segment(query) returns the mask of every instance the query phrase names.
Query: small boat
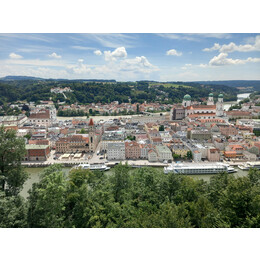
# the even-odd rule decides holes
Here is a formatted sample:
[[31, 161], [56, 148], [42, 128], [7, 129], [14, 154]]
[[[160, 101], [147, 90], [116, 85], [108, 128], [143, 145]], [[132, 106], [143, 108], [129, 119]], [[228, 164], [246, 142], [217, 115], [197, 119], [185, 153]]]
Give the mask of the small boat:
[[241, 170], [249, 170], [251, 168], [260, 169], [260, 162], [247, 162], [238, 166]]
[[249, 168], [250, 167], [246, 166], [246, 164], [241, 164], [243, 165], [238, 165], [238, 168], [244, 171], [247, 170], [249, 170]]

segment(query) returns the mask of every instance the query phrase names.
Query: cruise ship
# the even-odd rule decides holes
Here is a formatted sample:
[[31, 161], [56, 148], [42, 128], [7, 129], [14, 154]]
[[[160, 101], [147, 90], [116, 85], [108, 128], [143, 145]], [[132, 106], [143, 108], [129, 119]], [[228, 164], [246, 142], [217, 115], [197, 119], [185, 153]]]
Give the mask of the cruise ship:
[[226, 164], [218, 162], [214, 163], [173, 163], [164, 168], [164, 173], [166, 174], [170, 173], [179, 174], [185, 174], [190, 175], [195, 174], [193, 175], [206, 174], [216, 174], [222, 172], [224, 172], [233, 173], [237, 171], [232, 167], [231, 167], [227, 164]]
[[78, 168], [93, 170], [98, 170], [105, 171], [110, 169], [110, 167], [109, 167], [104, 164], [80, 164], [76, 166], [73, 168], [80, 169]]
[[253, 168], [260, 169], [260, 162], [247, 162], [238, 166], [241, 170], [250, 170], [248, 169]]

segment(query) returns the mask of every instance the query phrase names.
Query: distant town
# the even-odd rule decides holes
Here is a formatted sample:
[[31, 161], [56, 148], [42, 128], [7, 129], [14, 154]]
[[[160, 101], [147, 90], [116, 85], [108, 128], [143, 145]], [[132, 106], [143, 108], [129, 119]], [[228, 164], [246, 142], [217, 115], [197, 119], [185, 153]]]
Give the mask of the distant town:
[[[124, 162], [137, 167], [146, 166], [166, 166], [174, 161], [191, 162], [225, 162], [236, 166], [248, 161], [258, 161], [260, 153], [260, 122], [258, 118], [260, 114], [260, 96], [255, 95], [254, 99], [246, 98], [238, 104], [234, 104], [229, 111], [224, 110], [224, 104], [223, 93], [215, 96], [211, 92], [203, 104], [195, 100], [188, 92], [183, 98], [182, 103], [170, 104], [150, 103], [146, 102], [142, 103], [121, 103], [114, 101], [108, 104], [94, 103], [88, 105], [66, 104], [60, 105], [58, 111], [51, 100], [42, 100], [36, 104], [35, 102], [10, 104], [10, 108], [21, 110], [22, 114], [0, 117], [0, 124], [6, 129], [14, 129], [19, 137], [24, 137], [26, 144], [26, 153], [23, 164], [27, 166], [43, 166], [55, 163], [60, 163], [65, 165], [96, 164], [112, 166], [120, 162]], [[57, 115], [71, 110], [83, 111], [82, 117], [62, 117]], [[73, 91], [68, 87], [62, 88], [51, 88], [52, 93], [66, 94]], [[94, 110], [98, 116], [86, 117], [84, 113], [93, 114]], [[26, 110], [31, 112], [26, 114]]]

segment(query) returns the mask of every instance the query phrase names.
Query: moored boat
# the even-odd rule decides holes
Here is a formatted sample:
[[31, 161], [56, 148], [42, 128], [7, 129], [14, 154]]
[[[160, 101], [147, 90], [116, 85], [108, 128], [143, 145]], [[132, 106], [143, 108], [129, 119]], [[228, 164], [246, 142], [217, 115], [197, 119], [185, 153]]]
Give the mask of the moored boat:
[[77, 169], [82, 168], [82, 169], [97, 170], [105, 171], [110, 169], [110, 167], [109, 167], [104, 164], [80, 164], [74, 167]]
[[237, 171], [232, 167], [227, 164], [222, 163], [218, 162], [214, 163], [187, 163], [183, 162], [185, 163], [173, 163], [164, 168], [164, 173], [168, 174], [168, 173], [193, 175], [202, 174], [216, 174], [222, 172], [224, 172], [233, 173]]

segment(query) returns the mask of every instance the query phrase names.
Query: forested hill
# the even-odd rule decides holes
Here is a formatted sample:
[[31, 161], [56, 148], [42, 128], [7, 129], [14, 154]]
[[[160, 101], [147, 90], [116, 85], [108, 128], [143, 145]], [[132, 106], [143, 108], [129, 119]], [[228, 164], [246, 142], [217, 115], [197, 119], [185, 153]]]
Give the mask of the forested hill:
[[[52, 99], [55, 103], [58, 101], [64, 101], [68, 104], [73, 104], [77, 103], [81, 104], [98, 103], [109, 103], [113, 101], [119, 101], [119, 103], [131, 101], [133, 103], [137, 102], [142, 103], [145, 101], [150, 102], [159, 102], [163, 104], [169, 104], [181, 102], [185, 94], [190, 94], [193, 100], [204, 101], [212, 91], [216, 99], [220, 93], [224, 94], [224, 100], [229, 101], [236, 100], [238, 89], [222, 85], [208, 85], [192, 82], [170, 82], [170, 83], [138, 81], [139, 82], [96, 82], [74, 81], [62, 81], [29, 79], [21, 80], [3, 81], [0, 80], [0, 105], [10, 102], [23, 101], [32, 102], [38, 102], [41, 100], [47, 100]], [[74, 91], [70, 93], [66, 93], [67, 100], [62, 94], [54, 94], [49, 91], [54, 87], [69, 87]]]
[[48, 79], [35, 77], [25, 76], [7, 76], [0, 78], [0, 81], [18, 81], [16, 80], [22, 81], [26, 80], [37, 81], [48, 81], [65, 82], [100, 82], [116, 82], [116, 80], [98, 79], [70, 79], [72, 80], [66, 79]]
[[198, 83], [204, 84], [225, 85], [231, 87], [237, 88], [238, 87], [253, 87], [255, 91], [256, 90], [260, 90], [260, 80], [229, 80], [227, 81], [198, 81]]

